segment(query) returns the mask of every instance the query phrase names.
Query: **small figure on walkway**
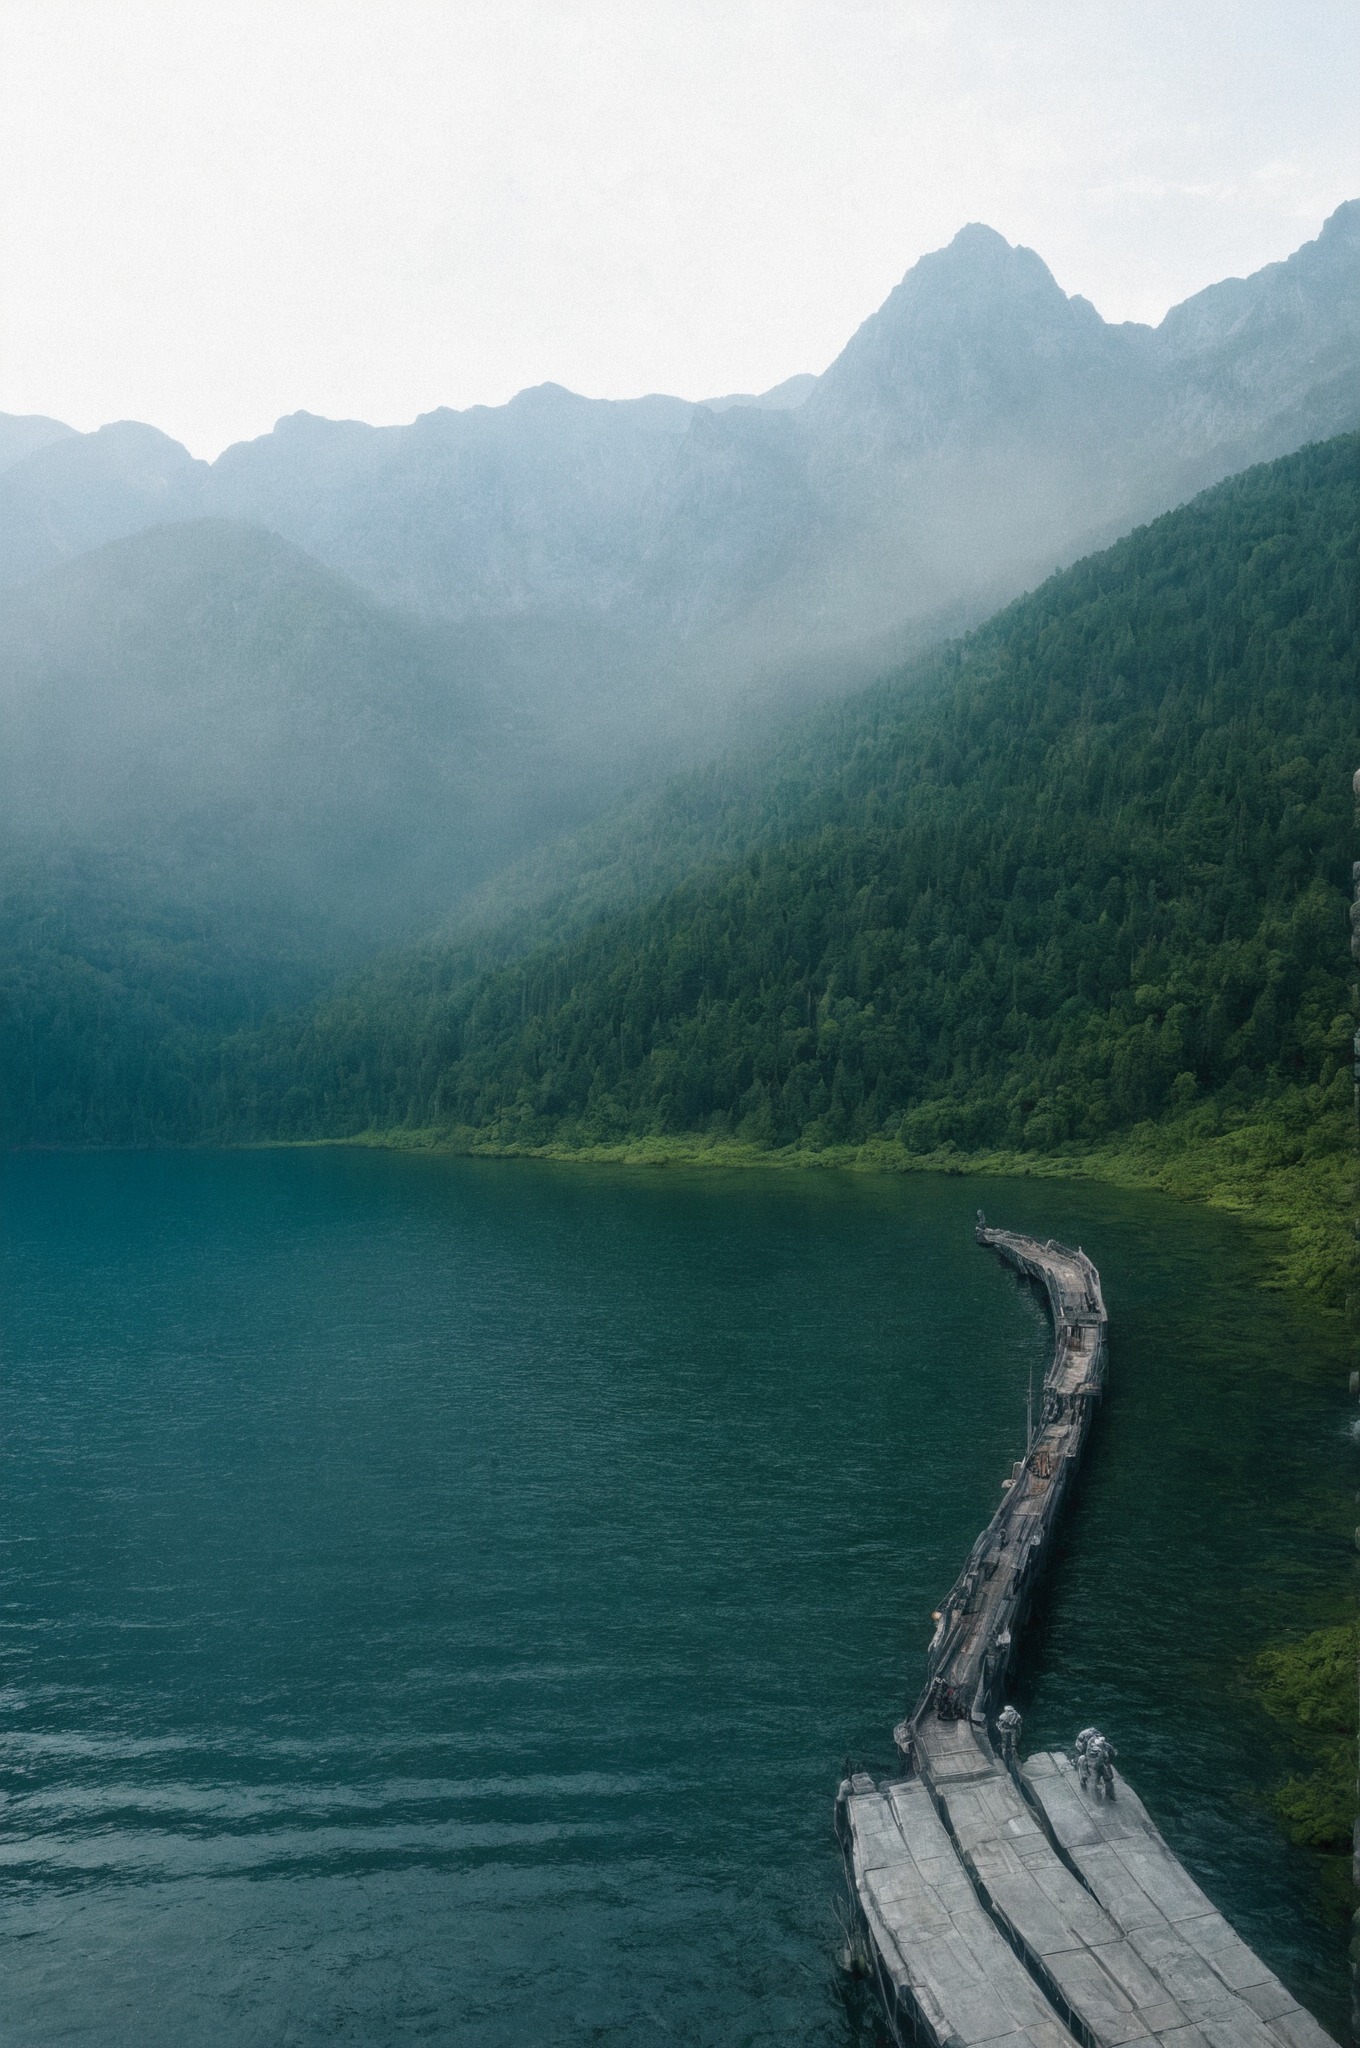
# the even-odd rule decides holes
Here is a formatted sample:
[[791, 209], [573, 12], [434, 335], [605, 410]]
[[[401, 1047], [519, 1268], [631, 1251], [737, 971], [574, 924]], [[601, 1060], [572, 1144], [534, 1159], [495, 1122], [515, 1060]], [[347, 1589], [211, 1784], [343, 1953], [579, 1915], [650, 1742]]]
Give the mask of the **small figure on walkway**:
[[1008, 1764], [1016, 1759], [1023, 1725], [1022, 1717], [1013, 1705], [1007, 1704], [1001, 1711], [996, 1722], [1002, 1760]]
[[1083, 1732], [1086, 1739], [1078, 1738], [1078, 1776], [1083, 1789], [1093, 1782], [1095, 1791], [1103, 1797], [1114, 1797], [1113, 1761], [1118, 1751], [1098, 1729]]
[[1096, 1744], [1092, 1745], [1089, 1751], [1097, 1791], [1104, 1797], [1113, 1798], [1115, 1793], [1113, 1763], [1117, 1751], [1107, 1738], [1101, 1736]]
[[1087, 1746], [1091, 1739], [1099, 1735], [1099, 1730], [1094, 1726], [1089, 1726], [1082, 1729], [1076, 1737], [1074, 1748], [1074, 1758], [1079, 1770]]

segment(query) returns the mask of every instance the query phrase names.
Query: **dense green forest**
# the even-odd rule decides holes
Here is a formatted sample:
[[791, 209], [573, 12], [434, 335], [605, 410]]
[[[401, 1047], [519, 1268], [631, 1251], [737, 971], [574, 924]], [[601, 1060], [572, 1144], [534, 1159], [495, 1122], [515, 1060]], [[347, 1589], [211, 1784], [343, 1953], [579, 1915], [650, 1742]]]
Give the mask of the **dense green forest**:
[[[300, 1138], [418, 1130], [498, 1146], [582, 1146], [693, 1133], [810, 1150], [881, 1139], [920, 1153], [953, 1146], [1041, 1151], [1100, 1142], [1198, 1102], [1231, 1109], [1300, 1089], [1317, 1113], [1349, 1089], [1345, 916], [1353, 826], [1349, 779], [1360, 745], [1360, 438], [1347, 436], [1234, 479], [1046, 584], [974, 633], [866, 693], [822, 709], [769, 744], [677, 781], [592, 828], [504, 897], [501, 921], [398, 954], [314, 1000], [319, 954], [294, 933], [268, 941], [165, 911], [133, 935], [117, 888], [93, 878], [48, 907], [32, 875], [11, 882], [0, 905], [0, 1106], [11, 1143]], [[288, 949], [296, 947], [295, 1009], [278, 1007]]]
[[98, 844], [64, 851], [8, 849], [0, 859], [0, 1131], [6, 1144], [144, 1144], [197, 1138], [218, 1110], [204, 1083], [223, 1035], [256, 1027], [271, 1013], [315, 1000], [352, 961], [324, 919], [257, 895], [243, 903], [187, 891], [169, 864]]
[[[282, 1021], [223, 1047], [202, 1106], [204, 1125], [233, 1135], [320, 1136], [399, 1126], [471, 1134], [505, 1145], [593, 1145], [640, 1134], [723, 1133], [764, 1145], [827, 1146], [885, 1136], [911, 1149], [1087, 1144], [1202, 1100], [1243, 1104], [1287, 1088], [1339, 1103], [1349, 1094], [1345, 916], [1353, 824], [1350, 777], [1360, 740], [1360, 438], [1345, 437], [1236, 478], [1048, 583], [977, 632], [886, 684], [808, 719], [765, 758], [677, 785], [657, 807], [661, 818], [702, 814], [686, 879], [478, 971], [476, 948], [428, 946], [349, 983], [297, 1025]], [[647, 817], [634, 806], [628, 829], [646, 843]]]

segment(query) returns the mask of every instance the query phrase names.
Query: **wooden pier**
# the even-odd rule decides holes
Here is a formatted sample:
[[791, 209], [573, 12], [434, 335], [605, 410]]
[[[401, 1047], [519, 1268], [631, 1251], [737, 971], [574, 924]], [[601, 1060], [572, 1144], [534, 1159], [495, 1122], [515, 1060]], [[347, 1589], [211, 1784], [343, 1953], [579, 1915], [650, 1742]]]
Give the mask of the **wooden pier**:
[[880, 1784], [859, 1772], [839, 1787], [836, 1819], [857, 1917], [858, 1959], [872, 1978], [895, 2041], [944, 2048], [1332, 2048], [1331, 2040], [1239, 1938], [1185, 1872], [1127, 1784], [1116, 1772], [1112, 1793], [1083, 1787], [1068, 1757], [1037, 1755], [1020, 1768], [1003, 1757], [996, 1727], [1018, 1644], [1063, 1502], [1077, 1469], [1106, 1376], [1108, 1327], [1098, 1272], [1083, 1252], [987, 1227], [979, 1214], [977, 1238], [1045, 1291], [1055, 1342], [1026, 1450], [938, 1615], [921, 1700], [894, 1733], [902, 1771]]

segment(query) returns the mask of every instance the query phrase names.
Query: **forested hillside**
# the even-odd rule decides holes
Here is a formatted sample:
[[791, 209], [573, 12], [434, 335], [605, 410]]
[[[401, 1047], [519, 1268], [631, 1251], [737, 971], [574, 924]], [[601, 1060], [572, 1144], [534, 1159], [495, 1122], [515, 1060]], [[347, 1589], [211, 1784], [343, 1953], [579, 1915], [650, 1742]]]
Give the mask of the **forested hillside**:
[[1349, 1094], [1345, 919], [1353, 825], [1349, 783], [1360, 740], [1360, 438], [1349, 436], [1244, 474], [1052, 581], [928, 663], [806, 722], [763, 763], [744, 761], [705, 793], [710, 835], [696, 834], [694, 872], [662, 893], [471, 976], [465, 952], [429, 947], [348, 985], [303, 1022], [236, 1039], [204, 1078], [200, 1127], [234, 1135], [333, 1136], [395, 1126], [440, 1130], [507, 1145], [595, 1144], [637, 1134], [728, 1133], [760, 1143], [820, 1146], [884, 1135], [912, 1149], [1088, 1143], [1201, 1099], [1243, 1104], [1288, 1087]]
[[0, 598], [0, 1127], [7, 1142], [141, 1142], [199, 1131], [198, 1084], [202, 1047], [280, 1008], [314, 997], [382, 945], [419, 935], [467, 890], [521, 851], [599, 807], [603, 777], [566, 692], [552, 720], [524, 699], [516, 664], [495, 658], [479, 635], [400, 616], [262, 529], [207, 521], [161, 527], [88, 553]]
[[813, 1149], [883, 1137], [911, 1149], [1087, 1145], [1196, 1102], [1243, 1107], [1286, 1088], [1340, 1101], [1350, 1085], [1345, 919], [1353, 827], [1349, 782], [1360, 740], [1360, 437], [1344, 437], [1233, 480], [1052, 581], [971, 636], [871, 691], [805, 718], [779, 744], [687, 777], [597, 826], [507, 893], [499, 925], [400, 954], [291, 1014], [276, 1008], [289, 983], [302, 1001], [324, 968], [324, 944], [304, 928], [262, 937], [219, 908], [194, 919], [175, 909], [124, 944], [119, 874], [74, 868], [48, 902], [32, 874], [9, 897], [12, 946], [0, 994], [1, 1110], [9, 1143], [321, 1137], [416, 1130], [494, 1146], [585, 1145], [695, 1133]]
[[353, 958], [324, 920], [278, 904], [268, 916], [258, 901], [211, 900], [175, 889], [163, 866], [102, 847], [51, 855], [8, 851], [0, 861], [0, 1134], [5, 1145], [136, 1145], [196, 1138], [204, 1128], [204, 1079], [223, 1034], [255, 1026], [272, 1011], [316, 999]]
[[[1267, 915], [1304, 913], [1277, 874], [1261, 896], [1277, 815], [1259, 733], [1300, 759], [1324, 743], [1304, 701], [1297, 733], [1259, 695], [1262, 636], [1322, 689], [1303, 627], [1335, 636], [1336, 600], [1309, 583], [1291, 641], [1280, 578], [1325, 576], [1310, 492], [1349, 514], [1321, 469], [1277, 470], [1074, 572], [941, 657], [899, 665], [1073, 554], [1244, 463], [1356, 425], [1360, 336], [1360, 200], [1286, 262], [1195, 295], [1154, 329], [1108, 325], [1028, 251], [975, 224], [916, 265], [825, 371], [750, 401], [587, 401], [554, 386], [396, 429], [299, 417], [205, 465], [155, 429], [125, 422], [82, 435], [41, 416], [0, 421], [0, 1142], [116, 1143], [371, 1127], [470, 1128], [490, 1143], [572, 1142], [697, 1131], [763, 1142], [1050, 1143], [1289, 1068], [1291, 1037], [1267, 1057], [1265, 1010], [1249, 1045], [1239, 1015], [1257, 963], [1209, 929], [1231, 896], [1230, 941], [1285, 958]], [[278, 1015], [433, 926], [443, 936], [340, 993], [303, 1027]], [[1281, 563], [1236, 561], [1232, 522], [1297, 521]], [[1241, 844], [1212, 882], [1186, 852], [1192, 815]], [[896, 681], [792, 728], [793, 715], [893, 670]], [[1251, 727], [1212, 736], [1221, 697], [1248, 693]], [[1265, 610], [1240, 650], [1239, 594]], [[1314, 837], [1304, 852], [1315, 878], [1336, 868]], [[1288, 973], [1267, 999], [1297, 1023]], [[1166, 996], [1126, 1015], [1137, 988]]]

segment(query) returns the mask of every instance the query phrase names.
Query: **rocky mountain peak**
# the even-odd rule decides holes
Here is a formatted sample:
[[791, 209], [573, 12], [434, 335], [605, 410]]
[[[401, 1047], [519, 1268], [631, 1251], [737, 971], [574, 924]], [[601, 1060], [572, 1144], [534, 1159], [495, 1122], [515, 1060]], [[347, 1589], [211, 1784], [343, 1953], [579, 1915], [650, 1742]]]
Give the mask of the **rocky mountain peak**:
[[1074, 356], [1087, 357], [1109, 332], [1089, 301], [1067, 297], [1035, 251], [1013, 244], [983, 223], [963, 227], [946, 248], [924, 256], [910, 269], [879, 310], [863, 324], [817, 384], [804, 409], [810, 421], [842, 424], [851, 417], [894, 420], [897, 437], [920, 444], [949, 433], [959, 422], [984, 423], [999, 410], [1025, 404], [1029, 386], [1050, 384]]
[[1360, 344], [1360, 199], [1338, 206], [1315, 240], [1247, 278], [1227, 278], [1196, 294], [1169, 311], [1156, 333], [1173, 358], [1192, 364], [1202, 360], [1216, 378], [1257, 383], [1271, 380], [1287, 389], [1305, 375], [1316, 376], [1320, 357], [1343, 351], [1335, 370], [1354, 385], [1354, 348]]
[[1306, 246], [1333, 253], [1345, 249], [1351, 256], [1360, 250], [1360, 198], [1341, 203], [1325, 222], [1315, 244]]

